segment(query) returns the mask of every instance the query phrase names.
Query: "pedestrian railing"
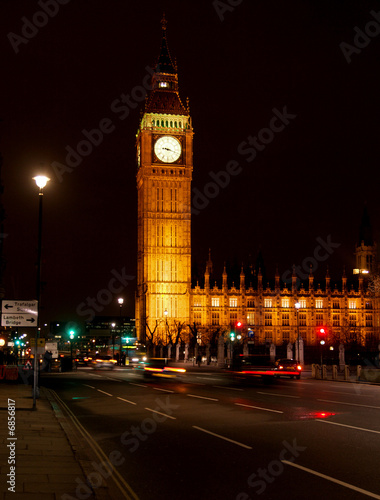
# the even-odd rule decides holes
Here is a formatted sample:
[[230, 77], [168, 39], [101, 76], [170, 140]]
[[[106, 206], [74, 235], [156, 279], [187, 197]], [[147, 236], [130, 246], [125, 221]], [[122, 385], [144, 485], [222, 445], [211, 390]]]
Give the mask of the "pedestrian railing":
[[312, 378], [323, 380], [340, 380], [353, 382], [354, 381], [363, 382], [380, 383], [380, 369], [373, 367], [364, 367], [360, 365], [352, 367], [348, 365], [336, 365], [328, 366], [326, 365], [312, 364]]

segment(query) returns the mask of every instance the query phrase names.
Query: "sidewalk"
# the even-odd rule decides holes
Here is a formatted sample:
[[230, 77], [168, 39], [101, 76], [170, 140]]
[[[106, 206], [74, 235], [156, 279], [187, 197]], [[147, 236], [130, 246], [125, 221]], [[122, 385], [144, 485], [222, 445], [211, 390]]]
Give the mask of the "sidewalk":
[[[86, 459], [79, 446], [71, 444], [62, 423], [67, 427], [67, 419], [49, 391], [41, 388], [39, 397], [36, 401], [36, 410], [32, 411], [33, 403], [33, 394], [31, 386], [20, 383], [2, 382], [0, 386], [0, 471], [2, 487], [0, 491], [0, 500], [71, 500], [79, 498], [98, 499], [108, 498], [107, 488], [101, 487], [91, 492], [84, 470], [86, 466]], [[15, 424], [14, 435], [11, 437], [12, 428], [8, 429], [8, 416], [11, 424]], [[12, 410], [16, 407], [15, 422], [12, 422]], [[13, 486], [15, 492], [9, 490]], [[14, 482], [8, 483], [12, 478]], [[12, 399], [15, 403], [12, 407]]]

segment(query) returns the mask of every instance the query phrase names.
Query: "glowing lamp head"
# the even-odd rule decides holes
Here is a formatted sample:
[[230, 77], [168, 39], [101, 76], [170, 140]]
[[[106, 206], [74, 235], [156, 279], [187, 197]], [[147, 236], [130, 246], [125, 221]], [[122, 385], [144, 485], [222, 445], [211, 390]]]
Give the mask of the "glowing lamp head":
[[40, 175], [34, 177], [33, 180], [35, 180], [37, 186], [42, 190], [46, 185], [49, 180], [50, 182], [50, 179], [49, 178], [45, 176]]
[[236, 325], [239, 329], [242, 325], [242, 322], [240, 321], [238, 321]]

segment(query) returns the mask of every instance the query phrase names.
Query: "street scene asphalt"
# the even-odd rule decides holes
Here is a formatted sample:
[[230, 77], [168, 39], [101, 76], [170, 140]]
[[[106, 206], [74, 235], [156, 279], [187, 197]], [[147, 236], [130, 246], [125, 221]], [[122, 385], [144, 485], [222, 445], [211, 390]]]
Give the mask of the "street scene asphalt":
[[[56, 500], [122, 498], [137, 500], [139, 496], [134, 492], [116, 471], [120, 454], [115, 451], [103, 454], [90, 435], [85, 433], [74, 414], [57, 393], [60, 386], [59, 380], [63, 381], [67, 377], [88, 376], [115, 381], [115, 375], [134, 375], [134, 370], [119, 367], [112, 371], [79, 370], [75, 372], [46, 374], [46, 381], [43, 373], [40, 382], [40, 393], [33, 411], [33, 386], [22, 383], [4, 381], [0, 384], [1, 434], [1, 468], [2, 488], [0, 499]], [[187, 363], [186, 368], [189, 375], [199, 375], [198, 382], [201, 386], [204, 379], [217, 380], [211, 377], [224, 373], [214, 365], [195, 366], [191, 363]], [[311, 367], [305, 367], [303, 381], [311, 378]], [[162, 386], [153, 388], [168, 393], [174, 392], [170, 386]], [[104, 465], [108, 460], [115, 464], [115, 471], [108, 471]], [[108, 387], [99, 386], [98, 392], [110, 396]], [[79, 395], [68, 399], [79, 401], [89, 396]], [[180, 492], [176, 491], [171, 498], [185, 498]], [[197, 396], [205, 401], [214, 399], [204, 396]], [[320, 380], [318, 384], [328, 384], [329, 380]], [[248, 496], [243, 496], [238, 500], [248, 500]], [[137, 380], [136, 386], [145, 387]], [[109, 412], [104, 418], [113, 418]], [[239, 391], [240, 389], [231, 386], [231, 390]], [[208, 497], [205, 492], [205, 498], [214, 498], [212, 494]], [[94, 387], [86, 383], [87, 387]]]

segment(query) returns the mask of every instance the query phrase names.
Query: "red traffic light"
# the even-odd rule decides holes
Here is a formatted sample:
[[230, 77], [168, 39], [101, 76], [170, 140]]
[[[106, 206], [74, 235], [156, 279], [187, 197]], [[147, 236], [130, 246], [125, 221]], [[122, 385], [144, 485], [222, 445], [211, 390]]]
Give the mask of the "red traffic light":
[[242, 322], [240, 321], [239, 320], [236, 324], [237, 327], [241, 327], [242, 326]]
[[319, 333], [322, 335], [325, 335], [326, 333], [326, 331], [324, 327], [320, 327], [319, 329]]

